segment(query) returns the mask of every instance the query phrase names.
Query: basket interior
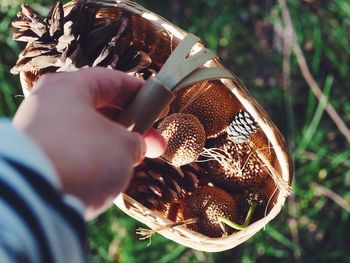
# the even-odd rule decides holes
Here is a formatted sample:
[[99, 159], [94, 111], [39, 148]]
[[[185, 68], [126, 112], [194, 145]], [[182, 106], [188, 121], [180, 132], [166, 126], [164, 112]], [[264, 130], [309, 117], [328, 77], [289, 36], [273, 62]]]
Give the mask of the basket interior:
[[[264, 155], [273, 169], [280, 177], [283, 172], [278, 156], [280, 152], [275, 151], [276, 142], [272, 142], [266, 135], [266, 131], [259, 127], [265, 124], [271, 125], [271, 130], [279, 143], [283, 140], [278, 133], [273, 132], [274, 126], [261, 108], [255, 108], [257, 115], [262, 114], [264, 118], [254, 119], [259, 128], [243, 143], [232, 146], [226, 130], [221, 131], [214, 135], [206, 136], [205, 141], [205, 149], [232, 147], [234, 152], [232, 158], [241, 155], [246, 159], [237, 161], [242, 167], [254, 157], [259, 161], [251, 164], [253, 170], [256, 164], [265, 178], [252, 186], [227, 187], [225, 183], [217, 183], [214, 178], [221, 168], [220, 163], [211, 166], [207, 164], [217, 162], [205, 160], [201, 156], [197, 160], [180, 167], [174, 167], [169, 160], [162, 158], [153, 160], [147, 159], [136, 169], [132, 180], [125, 193], [160, 217], [176, 222], [184, 221], [184, 210], [186, 206], [186, 202], [197, 189], [207, 186], [223, 189], [231, 195], [241, 197], [245, 191], [258, 188], [267, 197], [267, 201], [254, 218], [252, 223], [260, 220], [270, 213], [281, 196], [275, 181], [271, 176], [265, 175], [271, 172], [261, 159], [257, 158], [257, 151]], [[93, 8], [96, 12], [94, 22], [90, 30], [102, 27], [118, 19], [123, 18], [127, 19], [127, 29], [120, 41], [123, 51], [116, 54], [126, 61], [115, 68], [146, 79], [151, 75], [144, 74], [144, 69], [137, 71], [132, 71], [135, 52], [144, 52], [150, 59], [147, 69], [155, 73], [159, 71], [164, 63], [181, 40], [184, 33], [165, 20], [135, 4], [124, 2], [117, 3], [112, 1], [103, 2], [95, 1], [90, 1], [86, 8]], [[221, 80], [200, 82], [176, 92], [176, 98], [171, 105], [169, 115], [176, 113], [183, 113], [189, 107], [201, 99], [214, 105], [217, 98], [216, 94], [223, 92], [231, 107], [222, 113], [231, 117], [226, 126], [230, 125], [231, 121], [242, 111], [250, 113], [243, 105], [241, 99], [232, 93], [232, 87], [228, 88]], [[37, 79], [42, 75], [48, 72], [56, 71], [57, 69], [51, 67], [43, 69], [21, 72], [22, 88], [30, 90]], [[223, 67], [218, 59], [211, 60], [210, 66]], [[232, 82], [234, 87], [245, 92], [249, 98], [244, 87], [237, 82]], [[69, 13], [74, 6], [73, 2], [65, 6], [65, 13]], [[242, 204], [240, 210], [243, 217], [249, 207]], [[156, 129], [162, 120], [153, 125]], [[214, 94], [206, 91], [216, 89]], [[185, 106], [181, 104], [181, 100], [186, 100]], [[217, 114], [216, 118], [221, 119], [221, 114]], [[280, 158], [289, 158], [285, 155]], [[225, 109], [225, 103], [221, 106]], [[202, 125], [208, 125], [204, 121]], [[218, 167], [216, 171], [212, 166], [216, 167]], [[191, 99], [186, 98], [187, 94]]]

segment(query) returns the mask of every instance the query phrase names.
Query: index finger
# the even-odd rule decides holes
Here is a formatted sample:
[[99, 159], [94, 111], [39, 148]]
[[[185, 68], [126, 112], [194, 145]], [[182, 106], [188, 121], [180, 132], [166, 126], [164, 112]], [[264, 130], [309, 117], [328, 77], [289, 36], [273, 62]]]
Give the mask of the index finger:
[[142, 86], [144, 81], [135, 77], [126, 74], [120, 71], [104, 68], [98, 68], [93, 68], [83, 69], [77, 72], [77, 77], [84, 81], [88, 86], [88, 90], [90, 94], [91, 102], [95, 108], [101, 108], [109, 106], [119, 107], [123, 107], [128, 104]]
[[40, 78], [36, 86], [33, 90], [32, 94], [44, 89], [57, 88], [62, 93], [64, 90], [69, 91], [70, 97], [72, 94], [72, 89], [78, 92], [80, 99], [84, 100], [95, 108], [98, 109], [105, 107], [123, 107], [129, 103], [141, 87], [144, 81], [132, 76], [130, 76], [123, 72], [105, 68], [97, 67], [82, 69], [74, 72], [56, 73], [49, 73]]

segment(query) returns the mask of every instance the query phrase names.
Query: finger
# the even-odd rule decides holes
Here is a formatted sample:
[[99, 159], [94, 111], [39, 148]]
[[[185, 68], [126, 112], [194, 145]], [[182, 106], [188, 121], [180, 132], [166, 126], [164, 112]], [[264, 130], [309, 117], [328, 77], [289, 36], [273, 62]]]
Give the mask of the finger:
[[158, 133], [156, 129], [150, 128], [144, 135], [146, 147], [146, 154], [145, 152], [146, 157], [151, 158], [156, 158], [160, 156], [165, 152], [167, 144], [163, 137]]
[[130, 102], [142, 85], [145, 82], [135, 77], [130, 76], [123, 72], [105, 68], [93, 68], [81, 69], [75, 72], [46, 74], [37, 82], [34, 92], [44, 88], [55, 88], [60, 89], [61, 94], [64, 90], [69, 90], [71, 96], [72, 94], [72, 88], [80, 94], [80, 99], [85, 99], [96, 108], [101, 108], [109, 106], [122, 107]]
[[121, 113], [123, 109], [120, 107], [106, 106], [108, 107], [105, 107], [98, 109], [98, 113], [99, 112], [104, 116], [113, 121], [117, 121], [118, 119], [119, 114]]
[[123, 154], [129, 155], [130, 159], [131, 157], [132, 164], [137, 165], [141, 163], [145, 157], [146, 152], [147, 150], [147, 146], [145, 140], [141, 134], [134, 132], [129, 133], [131, 132], [126, 131], [124, 139], [122, 143], [124, 145], [124, 149], [125, 153]]
[[123, 72], [105, 68], [90, 68], [78, 71], [79, 76], [78, 77], [85, 80], [88, 84], [89, 90], [91, 97], [92, 102], [95, 108], [100, 108], [108, 106], [115, 106], [122, 107], [129, 103], [134, 96], [141, 87], [144, 81], [139, 79], [135, 77], [130, 76]]

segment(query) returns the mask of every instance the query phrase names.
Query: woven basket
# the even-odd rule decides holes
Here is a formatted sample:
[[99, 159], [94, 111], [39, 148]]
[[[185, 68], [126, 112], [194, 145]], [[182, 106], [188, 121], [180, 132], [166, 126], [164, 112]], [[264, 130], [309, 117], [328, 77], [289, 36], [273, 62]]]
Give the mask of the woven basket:
[[[95, 18], [101, 21], [115, 19], [122, 16], [128, 18], [130, 22], [131, 37], [135, 40], [142, 42], [144, 45], [157, 47], [151, 55], [153, 68], [159, 70], [175, 48], [184, 38], [187, 33], [156, 14], [135, 3], [127, 1], [100, 1], [96, 0], [87, 2], [99, 7]], [[271, 199], [267, 208], [265, 217], [250, 224], [246, 229], [221, 238], [211, 238], [197, 232], [189, 230], [186, 226], [176, 226], [158, 232], [163, 236], [185, 246], [199, 250], [210, 252], [223, 251], [234, 247], [246, 241], [261, 229], [279, 213], [286, 199], [286, 193], [277, 189], [274, 180], [270, 180], [263, 186], [265, 192]], [[258, 124], [262, 132], [269, 142], [275, 157], [267, 169], [273, 169], [283, 182], [290, 186], [292, 178], [292, 163], [287, 151], [285, 143], [280, 133], [263, 109], [252, 97], [239, 80], [233, 76], [228, 79], [219, 79], [212, 83], [223, 88], [229, 88], [240, 108], [248, 112]], [[115, 200], [115, 204], [128, 215], [154, 229], [172, 223], [166, 216], [158, 211], [151, 210], [123, 192]], [[26, 96], [30, 93], [33, 84], [38, 77], [45, 72], [39, 71], [33, 72], [19, 72], [23, 91]], [[224, 68], [219, 59], [215, 58], [205, 64], [205, 67], [216, 68]], [[70, 2], [63, 7], [66, 13], [74, 6], [75, 2]], [[205, 48], [199, 44], [196, 49]]]

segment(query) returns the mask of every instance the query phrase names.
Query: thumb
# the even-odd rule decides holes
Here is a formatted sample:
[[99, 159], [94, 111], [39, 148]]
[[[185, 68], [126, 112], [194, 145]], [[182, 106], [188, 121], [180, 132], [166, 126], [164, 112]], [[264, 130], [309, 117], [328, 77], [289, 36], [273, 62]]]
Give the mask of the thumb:
[[95, 108], [112, 107], [122, 107], [129, 103], [130, 101], [141, 87], [144, 81], [126, 74], [120, 71], [104, 68], [93, 68], [83, 69], [78, 71], [76, 77], [84, 81], [87, 84], [81, 86], [88, 86], [88, 91], [90, 96], [91, 102]]

